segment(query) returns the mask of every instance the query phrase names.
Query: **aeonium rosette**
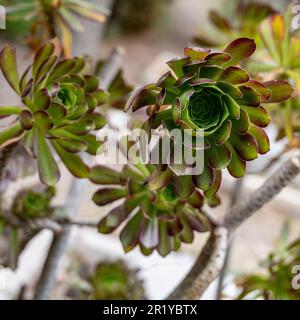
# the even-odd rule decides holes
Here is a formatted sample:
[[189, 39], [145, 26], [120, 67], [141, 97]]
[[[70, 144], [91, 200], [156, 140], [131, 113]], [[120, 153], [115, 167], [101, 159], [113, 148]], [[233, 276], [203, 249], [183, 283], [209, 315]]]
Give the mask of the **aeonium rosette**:
[[[171, 70], [166, 73], [154, 84], [147, 85], [136, 91], [129, 100], [125, 108], [135, 111], [148, 106], [147, 113], [149, 117], [143, 126], [150, 135], [152, 130], [161, 126], [169, 132], [176, 128], [193, 130], [195, 133], [200, 130], [204, 132], [204, 168], [201, 174], [186, 176], [176, 176], [176, 183], [182, 186], [181, 191], [187, 195], [193, 192], [193, 186], [201, 189], [212, 204], [218, 201], [215, 195], [221, 183], [221, 170], [227, 168], [232, 176], [238, 178], [244, 176], [246, 168], [246, 162], [257, 158], [258, 154], [265, 154], [269, 149], [269, 139], [263, 128], [269, 124], [271, 118], [261, 104], [283, 101], [289, 98], [294, 90], [286, 81], [277, 81], [261, 82], [250, 79], [248, 73], [237, 65], [252, 55], [256, 48], [255, 42], [247, 38], [239, 38], [230, 43], [223, 52], [214, 52], [200, 48], [185, 48], [183, 57], [177, 58], [167, 62]], [[162, 174], [165, 178], [166, 184], [176, 173], [170, 165], [157, 166], [157, 170], [152, 174], [152, 179], [158, 179]]]
[[166, 256], [172, 251], [177, 251], [180, 247], [182, 243], [190, 243], [193, 241], [195, 232], [205, 232], [210, 230], [210, 224], [202, 210], [205, 200], [201, 191], [195, 188], [190, 196], [184, 199], [180, 197], [182, 193], [178, 184], [171, 180], [163, 187], [160, 187], [164, 178], [154, 181], [149, 181], [151, 175], [155, 169], [153, 165], [137, 163], [134, 165], [125, 165], [121, 172], [115, 170], [101, 165], [96, 166], [92, 168], [90, 178], [93, 183], [98, 184], [103, 186], [93, 195], [93, 201], [99, 206], [104, 206], [111, 203], [122, 200], [122, 202], [113, 208], [99, 223], [99, 233], [108, 234], [113, 232], [125, 222], [119, 237], [126, 253], [138, 246], [144, 255], [149, 255], [155, 250], [162, 256]]
[[37, 158], [39, 172], [41, 181], [47, 185], [54, 185], [59, 178], [59, 169], [52, 153], [53, 148], [71, 173], [76, 177], [85, 178], [89, 176], [90, 170], [77, 153], [85, 152], [95, 155], [100, 145], [92, 131], [102, 127], [105, 123], [102, 115], [95, 110], [97, 106], [105, 102], [108, 94], [106, 91], [99, 89], [99, 79], [95, 76], [86, 74], [84, 58], [78, 57], [70, 59], [60, 60], [60, 53], [59, 46], [55, 40], [46, 43], [37, 52], [32, 63], [20, 78], [17, 68], [15, 49], [10, 45], [5, 45], [0, 54], [0, 67], [6, 79], [15, 92], [20, 96], [23, 106], [5, 107], [0, 107], [0, 118], [14, 115], [18, 118], [0, 132], [0, 146], [4, 146], [19, 138], [22, 144], [32, 157]]

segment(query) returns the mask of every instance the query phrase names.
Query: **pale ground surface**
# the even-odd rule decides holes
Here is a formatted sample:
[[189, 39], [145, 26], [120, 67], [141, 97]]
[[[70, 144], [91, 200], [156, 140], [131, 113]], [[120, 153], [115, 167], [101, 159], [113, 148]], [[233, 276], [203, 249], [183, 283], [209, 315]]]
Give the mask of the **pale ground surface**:
[[[217, 5], [221, 1], [175, 0], [170, 10], [170, 16], [165, 23], [166, 31], [153, 30], [137, 35], [124, 37], [120, 39], [111, 40], [101, 46], [101, 56], [105, 56], [116, 44], [123, 46], [126, 51], [124, 66], [126, 77], [135, 83], [143, 83], [144, 79], [148, 81], [156, 80], [158, 74], [162, 73], [161, 65], [172, 56], [181, 55], [183, 46], [187, 45], [190, 39], [198, 28], [203, 24], [207, 8]], [[182, 253], [170, 255], [167, 259], [162, 259], [158, 255], [154, 255], [149, 258], [144, 257], [136, 250], [127, 255], [123, 254], [121, 246], [116, 235], [108, 236], [103, 236], [86, 229], [75, 229], [70, 244], [70, 252], [77, 251], [82, 253], [89, 259], [95, 262], [99, 259], [115, 259], [119, 257], [125, 258], [130, 264], [141, 267], [141, 277], [145, 279], [146, 288], [150, 298], [163, 298], [187, 271], [195, 256], [199, 252], [206, 235], [198, 235], [193, 245], [185, 245]], [[237, 230], [230, 265], [230, 271], [234, 273], [257, 270], [258, 263], [276, 244], [276, 240], [283, 223], [287, 219], [292, 219], [292, 226], [291, 238], [299, 237], [300, 221], [295, 208], [295, 198], [289, 200], [289, 193], [285, 193], [285, 205], [280, 206], [276, 201], [266, 206]], [[24, 281], [28, 283], [37, 277], [40, 266], [41, 254], [47, 246], [50, 236], [49, 232], [45, 232], [34, 241], [22, 257], [20, 265], [17, 271], [17, 281], [11, 280], [11, 272], [7, 270], [0, 280], [4, 277], [10, 284], [10, 290], [14, 292], [13, 287]], [[80, 216], [86, 218], [101, 218], [110, 208], [98, 209], [90, 200], [90, 196], [97, 187], [89, 185], [85, 190], [80, 211]], [[6, 87], [1, 75], [0, 80], [0, 97], [1, 105], [11, 104], [17, 101], [11, 91], [1, 90]], [[70, 174], [64, 171], [59, 187], [58, 203], [63, 203], [67, 193]], [[221, 196], [225, 198], [222, 207], [214, 210], [215, 214], [222, 214], [228, 204], [230, 185], [227, 182]], [[261, 180], [252, 179], [244, 193], [245, 197]], [[19, 59], [21, 65], [24, 69], [23, 62], [28, 57], [28, 53], [24, 53]], [[65, 274], [62, 270], [57, 281], [64, 282]], [[293, 215], [290, 214], [289, 202], [293, 202]], [[68, 264], [67, 258], [62, 260], [62, 267]], [[149, 63], [153, 66], [151, 73], [149, 75]], [[209, 293], [206, 298], [213, 297]], [[60, 296], [58, 291], [55, 296]]]

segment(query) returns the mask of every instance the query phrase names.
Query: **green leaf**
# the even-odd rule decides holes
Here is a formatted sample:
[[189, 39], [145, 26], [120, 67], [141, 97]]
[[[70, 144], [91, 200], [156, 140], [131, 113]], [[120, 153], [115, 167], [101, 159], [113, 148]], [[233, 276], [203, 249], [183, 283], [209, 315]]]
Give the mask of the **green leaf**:
[[261, 95], [261, 101], [264, 102], [268, 102], [271, 96], [271, 90], [267, 88], [264, 84], [258, 81], [254, 80], [250, 80], [246, 85], [250, 87], [256, 91]]
[[238, 67], [234, 66], [230, 66], [224, 70], [220, 76], [219, 80], [220, 80], [234, 84], [232, 85], [241, 84], [247, 82], [249, 79], [249, 77], [246, 71]]
[[243, 134], [247, 132], [249, 128], [250, 124], [250, 120], [248, 115], [246, 111], [244, 109], [240, 109], [240, 117], [238, 120], [234, 119], [232, 119], [233, 130], [239, 133], [239, 134]]
[[125, 252], [129, 252], [130, 251], [136, 246], [138, 242], [139, 236], [143, 223], [144, 217], [143, 218], [143, 213], [140, 211], [134, 215], [128, 222], [124, 228], [120, 235], [120, 239], [122, 243]]
[[35, 93], [33, 102], [34, 110], [37, 111], [37, 110], [46, 109], [50, 106], [51, 100], [50, 92], [46, 88], [42, 88], [44, 89], [39, 90]]
[[231, 59], [231, 55], [223, 52], [215, 52], [211, 53], [204, 59], [208, 62], [205, 64], [209, 65], [208, 64], [216, 65], [220, 65], [222, 66], [223, 64]]
[[76, 153], [83, 152], [87, 150], [87, 144], [81, 141], [76, 140], [72, 139], [59, 139], [57, 142], [60, 146], [68, 152], [72, 153]]
[[237, 100], [238, 103], [243, 105], [250, 106], [258, 107], [260, 105], [261, 101], [261, 97], [259, 93], [255, 90], [248, 86], [247, 86], [244, 85], [239, 87], [243, 95], [243, 97], [238, 99]]
[[37, 146], [36, 148], [37, 152], [38, 164], [38, 168], [40, 179], [43, 183], [47, 185], [52, 186], [56, 184], [60, 177], [60, 173], [57, 165], [53, 157], [49, 147], [42, 133], [38, 128], [36, 131], [35, 129], [36, 135], [36, 140]]
[[172, 106], [172, 117], [175, 124], [175, 125], [179, 125], [180, 124], [181, 112], [182, 106], [181, 101], [178, 96], [176, 98]]
[[232, 134], [229, 140], [232, 145], [242, 159], [249, 161], [256, 159], [258, 155], [257, 154], [257, 148], [256, 143], [254, 139], [251, 135], [247, 133], [242, 135], [241, 135], [233, 133]]
[[169, 61], [167, 63], [170, 68], [176, 76], [178, 78], [182, 77], [184, 76], [183, 67], [186, 63], [190, 61], [190, 58], [188, 57], [178, 57], [180, 58], [176, 58]]
[[204, 49], [197, 47], [185, 47], [184, 50], [184, 55], [191, 58], [192, 62], [194, 60], [199, 61], [203, 60], [207, 57], [206, 56], [212, 51], [208, 49]]
[[10, 85], [18, 95], [20, 95], [19, 76], [17, 68], [16, 54], [16, 50], [13, 46], [9, 44], [5, 44], [4, 47], [0, 53], [0, 66], [4, 76]]
[[269, 103], [282, 102], [290, 98], [294, 90], [292, 86], [286, 81], [280, 80], [271, 80], [273, 81], [264, 82], [263, 85], [271, 91], [271, 96], [269, 100], [267, 102]]
[[34, 125], [33, 116], [31, 112], [27, 110], [23, 110], [20, 115], [20, 121], [21, 125], [24, 130], [30, 130], [33, 126]]
[[248, 58], [254, 53], [256, 49], [256, 45], [253, 39], [243, 38], [238, 38], [233, 41], [225, 48], [224, 52], [230, 54], [232, 58], [231, 60], [226, 63], [225, 62], [225, 66], [232, 66], [236, 65], [242, 61], [243, 60]]
[[200, 175], [194, 176], [193, 177], [194, 184], [200, 189], [204, 191], [208, 190], [212, 185], [213, 184], [214, 176], [213, 171], [211, 167], [210, 168], [206, 162], [204, 165], [203, 171]]
[[222, 99], [229, 113], [233, 118], [238, 119], [239, 119], [240, 115], [240, 107], [234, 99], [230, 96], [226, 94], [222, 97]]
[[212, 143], [210, 149], [209, 147], [206, 151], [208, 159], [208, 162], [211, 167], [215, 169], [222, 169], [226, 168], [229, 163], [231, 159], [231, 153], [230, 151], [224, 143], [220, 146], [216, 146]]
[[44, 110], [42, 110], [35, 112], [33, 115], [35, 124], [41, 129], [41, 130], [46, 131], [52, 128], [53, 126], [53, 122], [48, 113]]
[[99, 87], [99, 81], [98, 77], [90, 75], [85, 75], [84, 77], [85, 81], [84, 90], [87, 92], [92, 92], [96, 91]]
[[53, 70], [51, 72], [47, 80], [47, 84], [48, 84], [58, 79], [67, 74], [74, 68], [76, 64], [74, 60], [72, 59], [66, 59], [57, 64]]
[[270, 144], [269, 139], [267, 135], [264, 130], [252, 124], [250, 127], [248, 132], [253, 136], [256, 141], [258, 149], [258, 151], [260, 154], [264, 154], [268, 152], [270, 149]]
[[227, 167], [228, 172], [234, 177], [237, 178], [243, 177], [245, 175], [246, 167], [246, 161], [240, 158], [238, 154], [233, 147], [232, 147], [230, 143], [227, 143], [227, 146], [231, 152], [232, 155], [231, 160]]
[[200, 72], [200, 73], [199, 77], [202, 78], [208, 79], [217, 80], [223, 72], [224, 70], [223, 68], [217, 65], [209, 65], [201, 67]]
[[219, 189], [221, 185], [222, 178], [222, 174], [221, 170], [215, 170], [213, 171], [214, 177], [213, 183], [212, 185], [209, 189], [204, 192], [206, 197], [210, 198], [214, 197], [217, 192]]
[[167, 256], [170, 252], [171, 251], [171, 247], [170, 238], [167, 231], [167, 224], [165, 221], [161, 220], [160, 219], [158, 223], [159, 233], [159, 242], [158, 247], [157, 249], [159, 254], [163, 257]]
[[111, 210], [100, 222], [98, 227], [98, 231], [103, 234], [107, 234], [112, 232], [117, 228], [118, 228], [121, 223], [127, 218], [128, 214], [128, 212], [124, 209], [124, 205], [123, 204]]
[[14, 138], [22, 133], [22, 130], [20, 122], [18, 122], [8, 127], [3, 130], [0, 130], [0, 146], [2, 146], [6, 141], [7, 143], [10, 139]]
[[154, 91], [155, 85], [152, 84], [144, 86], [136, 91], [135, 91], [126, 104], [124, 109], [126, 113], [129, 109], [132, 109], [132, 111], [135, 111], [143, 107], [150, 105], [155, 105], [158, 94], [158, 91]]
[[82, 160], [78, 155], [70, 153], [66, 151], [54, 140], [51, 141], [51, 142], [55, 149], [58, 154], [65, 165], [68, 169], [75, 177], [80, 178], [88, 178], [90, 174], [90, 170], [89, 168]]
[[192, 176], [174, 176], [174, 182], [175, 192], [181, 200], [182, 199], [186, 199], [190, 197], [193, 193], [194, 191], [194, 187], [192, 179]]
[[173, 176], [173, 174], [172, 170], [168, 167], [167, 169], [163, 171], [159, 171], [157, 170], [152, 173], [149, 179], [148, 183], [148, 187], [150, 191], [154, 191], [159, 190], [166, 186], [169, 183]]
[[234, 99], [243, 97], [242, 96], [242, 94], [238, 87], [233, 85], [228, 82], [220, 81], [218, 81], [216, 85], [219, 89], [220, 89], [225, 93], [231, 96]]
[[[32, 75], [34, 80], [38, 80], [39, 79], [43, 76], [43, 72], [39, 71], [41, 68], [49, 60], [53, 62], [53, 57], [51, 57], [55, 50], [55, 45], [51, 42], [47, 42], [46, 44], [39, 48], [36, 54], [35, 53], [34, 61], [32, 67]], [[39, 76], [38, 77], [38, 72], [39, 72]]]
[[124, 188], [101, 188], [103, 189], [99, 189], [94, 195], [93, 198], [93, 202], [98, 205], [101, 206], [103, 206], [107, 204], [115, 201], [122, 198], [127, 196], [127, 190]]
[[46, 75], [50, 72], [56, 63], [57, 59], [58, 59], [57, 56], [51, 56], [50, 58], [43, 63], [37, 71], [35, 78], [35, 82], [38, 83], [43, 80]]
[[35, 130], [34, 128], [31, 130], [26, 132], [23, 137], [22, 140], [22, 144], [24, 148], [29, 155], [29, 156], [33, 158], [37, 158], [36, 153], [35, 147], [34, 144]]
[[271, 119], [267, 111], [262, 107], [252, 107], [242, 106], [242, 107], [247, 113], [249, 117], [251, 122], [256, 125], [260, 127], [266, 127], [270, 123]]
[[65, 117], [67, 113], [67, 112], [66, 108], [62, 105], [57, 103], [51, 103], [50, 107], [47, 109], [47, 113], [51, 116], [55, 124], [59, 124], [61, 120], [63, 120]]
[[228, 120], [224, 122], [220, 128], [216, 131], [215, 136], [216, 145], [218, 146], [221, 145], [227, 141], [230, 136], [232, 128], [232, 121], [230, 120]]
[[117, 171], [105, 166], [101, 165], [97, 165], [91, 169], [91, 172], [89, 178], [93, 183], [102, 185], [119, 184], [121, 183], [121, 176], [120, 172]]

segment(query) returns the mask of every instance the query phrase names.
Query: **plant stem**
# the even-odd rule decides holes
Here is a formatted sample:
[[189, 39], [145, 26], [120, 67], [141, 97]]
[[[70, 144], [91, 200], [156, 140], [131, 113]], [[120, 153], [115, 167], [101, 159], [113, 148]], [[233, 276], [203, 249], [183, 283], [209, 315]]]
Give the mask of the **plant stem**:
[[255, 191], [247, 198], [245, 198], [231, 209], [227, 213], [221, 225], [232, 231], [236, 228], [247, 219], [254, 213], [261, 208], [280, 192], [284, 188], [300, 173], [300, 155], [297, 151], [297, 154], [293, 156], [282, 165], [272, 176], [268, 178], [264, 184]]
[[167, 300], [191, 299], [195, 300], [199, 298], [204, 292], [212, 281], [214, 281], [223, 265], [226, 252], [228, 237], [228, 231], [222, 227], [216, 227], [212, 232], [206, 244], [202, 250], [201, 253], [191, 269], [179, 285], [167, 298]]
[[182, 281], [175, 290], [171, 293], [167, 299], [198, 299], [218, 275], [222, 268], [224, 262], [228, 236], [228, 232], [232, 233], [233, 231], [254, 213], [261, 208], [274, 197], [296, 177], [300, 172], [300, 154], [298, 152], [288, 160], [260, 187], [247, 198], [238, 203], [232, 208], [228, 210], [223, 221], [219, 222], [219, 227], [215, 227], [213, 232], [200, 254], [191, 270]]
[[[228, 266], [230, 259], [232, 246], [234, 241], [234, 235], [230, 236], [229, 234], [229, 239], [227, 248], [224, 262], [223, 267], [220, 273], [217, 290], [216, 297], [217, 300], [221, 300], [222, 296], [223, 287], [225, 278], [227, 272]], [[244, 179], [241, 178], [237, 180], [236, 179], [231, 196], [231, 200], [230, 202], [229, 209], [233, 207], [238, 201], [240, 194], [241, 196], [243, 185]]]
[[48, 38], [52, 38], [56, 37], [57, 34], [56, 33], [54, 20], [52, 11], [55, 10], [55, 9], [50, 6], [52, 5], [50, 5], [43, 0], [39, 0], [41, 8], [42, 8], [46, 23], [48, 35]]

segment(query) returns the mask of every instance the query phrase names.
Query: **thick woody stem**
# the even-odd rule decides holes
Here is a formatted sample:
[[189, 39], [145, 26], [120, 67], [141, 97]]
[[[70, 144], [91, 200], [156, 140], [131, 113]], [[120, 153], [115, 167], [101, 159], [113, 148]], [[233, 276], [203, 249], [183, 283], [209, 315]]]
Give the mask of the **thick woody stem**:
[[300, 155], [297, 153], [282, 165], [271, 177], [267, 179], [265, 183], [247, 198], [243, 200], [232, 208], [228, 210], [223, 221], [219, 223], [219, 227], [215, 227], [213, 232], [191, 270], [174, 291], [170, 295], [167, 299], [195, 299], [199, 298], [218, 275], [222, 268], [224, 262], [226, 249], [228, 241], [228, 233], [233, 231], [241, 224], [259, 209], [262, 207], [281, 191], [285, 187], [300, 173]]
[[233, 230], [236, 228], [253, 214], [259, 209], [261, 208], [275, 196], [293, 180], [300, 172], [300, 158], [299, 154], [297, 154], [284, 163], [281, 168], [278, 169], [264, 184], [251, 194], [248, 198], [244, 199], [228, 211], [221, 225], [228, 229]]
[[227, 246], [228, 236], [228, 231], [222, 227], [216, 227], [213, 231], [197, 260], [191, 270], [176, 289], [169, 295], [168, 300], [175, 299], [177, 300], [182, 299], [199, 299], [210, 284], [215, 280], [223, 266]]

